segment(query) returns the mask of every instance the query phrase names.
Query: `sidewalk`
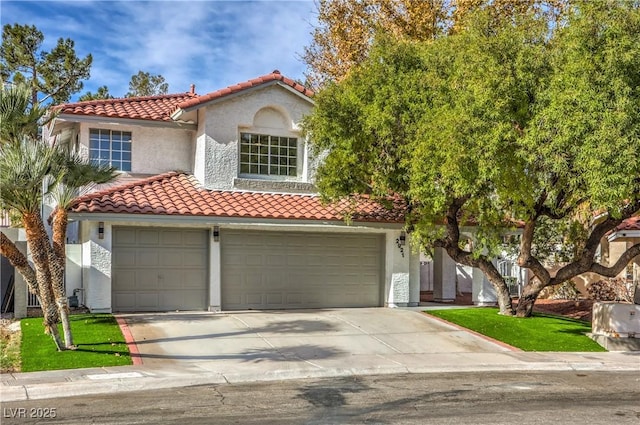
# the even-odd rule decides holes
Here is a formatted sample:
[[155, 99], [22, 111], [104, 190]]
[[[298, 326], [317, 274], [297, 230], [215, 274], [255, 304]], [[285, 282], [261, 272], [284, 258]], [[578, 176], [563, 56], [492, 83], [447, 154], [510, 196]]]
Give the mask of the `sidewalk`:
[[91, 394], [102, 394], [210, 384], [238, 383], [260, 381], [384, 374], [468, 372], [561, 371], [619, 371], [640, 373], [640, 352], [571, 353], [527, 352], [508, 351], [495, 353], [398, 354], [378, 357], [352, 355], [341, 367], [326, 368], [312, 363], [296, 362], [273, 362], [256, 359], [252, 361], [218, 362], [207, 361], [161, 366], [125, 366], [102, 368], [7, 374], [1, 375], [0, 390], [0, 399], [5, 402], [63, 397]]

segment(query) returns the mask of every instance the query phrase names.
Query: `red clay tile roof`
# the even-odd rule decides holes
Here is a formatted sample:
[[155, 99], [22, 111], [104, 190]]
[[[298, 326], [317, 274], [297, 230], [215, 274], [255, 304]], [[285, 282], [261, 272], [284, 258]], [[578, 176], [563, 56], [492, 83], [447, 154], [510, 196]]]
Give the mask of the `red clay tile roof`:
[[181, 103], [190, 100], [197, 99], [198, 95], [194, 93], [180, 93], [176, 94], [142, 97], [134, 97], [130, 98], [97, 100], [66, 104], [60, 105], [54, 108], [59, 114], [101, 116], [104, 117], [161, 121], [171, 122], [170, 113]]
[[[288, 194], [233, 191], [212, 191], [202, 188], [193, 176], [178, 172], [171, 172], [96, 192], [77, 198], [70, 208], [71, 213], [114, 213], [193, 216], [248, 218], [269, 219], [288, 219], [342, 221], [348, 209], [347, 203], [329, 206], [321, 204], [319, 197], [314, 195]], [[403, 223], [404, 207], [398, 202], [392, 211], [368, 199], [362, 199], [351, 216], [352, 221], [366, 222]]]
[[218, 99], [228, 95], [237, 93], [249, 88], [272, 83], [281, 83], [308, 97], [313, 96], [313, 91], [282, 75], [276, 70], [269, 74], [215, 91], [202, 96], [190, 92], [184, 93], [144, 97], [96, 100], [59, 105], [53, 108], [61, 114], [98, 116], [116, 118], [162, 121], [171, 122], [171, 114], [180, 109], [192, 109], [210, 101]]
[[293, 80], [282, 75], [278, 70], [274, 70], [272, 73], [224, 88], [183, 102], [176, 107], [173, 112], [178, 109], [188, 110], [208, 102], [254, 87], [275, 82], [279, 82], [292, 88], [302, 94], [308, 97], [312, 97], [314, 92]]
[[634, 216], [636, 217], [631, 217], [627, 219], [624, 221], [613, 230], [615, 231], [631, 231], [640, 230], [640, 216]]

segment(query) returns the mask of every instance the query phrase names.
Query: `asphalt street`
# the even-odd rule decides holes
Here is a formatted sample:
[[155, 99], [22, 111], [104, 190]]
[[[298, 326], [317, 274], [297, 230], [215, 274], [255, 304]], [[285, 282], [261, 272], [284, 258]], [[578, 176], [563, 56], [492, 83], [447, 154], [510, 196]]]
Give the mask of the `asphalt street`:
[[216, 384], [179, 388], [2, 403], [2, 424], [242, 424], [506, 424], [561, 424], [620, 425], [640, 423], [640, 372], [613, 372], [567, 371], [563, 372], [451, 373], [378, 375], [229, 384]]

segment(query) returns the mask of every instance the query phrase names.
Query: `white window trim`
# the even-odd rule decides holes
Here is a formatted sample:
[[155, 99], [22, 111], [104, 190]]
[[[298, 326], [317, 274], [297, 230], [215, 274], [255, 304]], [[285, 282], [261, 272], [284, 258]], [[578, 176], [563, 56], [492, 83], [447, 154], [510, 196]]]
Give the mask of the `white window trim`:
[[[117, 173], [130, 173], [133, 169], [133, 132], [129, 130], [124, 130], [107, 128], [89, 127], [88, 130], [88, 156], [89, 160], [93, 161], [91, 143], [91, 137], [92, 131], [109, 132], [110, 137], [109, 140], [110, 145], [109, 148], [109, 160], [104, 160], [108, 164], [117, 168]], [[132, 145], [128, 152], [131, 157], [128, 161], [130, 170], [123, 170], [118, 166], [114, 166], [113, 154], [114, 150], [112, 145], [113, 141], [113, 132], [118, 132], [122, 134], [128, 133], [131, 136], [128, 142]], [[123, 161], [121, 156], [121, 160], [116, 160], [120, 165]], [[94, 158], [98, 161], [102, 161], [103, 159], [99, 158]], [[127, 152], [120, 149], [119, 153]]]
[[[242, 126], [238, 128], [237, 139], [237, 174], [240, 178], [256, 180], [281, 181], [293, 181], [295, 182], [304, 181], [304, 164], [306, 144], [298, 132], [292, 132], [281, 129], [246, 126]], [[296, 138], [296, 176], [282, 175], [271, 175], [263, 174], [243, 173], [241, 170], [241, 133], [246, 133], [270, 136], [275, 137], [279, 137]]]

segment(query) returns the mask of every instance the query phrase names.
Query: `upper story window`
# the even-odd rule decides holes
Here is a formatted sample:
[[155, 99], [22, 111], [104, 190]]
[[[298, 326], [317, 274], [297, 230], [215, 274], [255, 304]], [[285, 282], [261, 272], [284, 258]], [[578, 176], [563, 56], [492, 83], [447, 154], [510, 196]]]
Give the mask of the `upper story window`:
[[100, 129], [90, 129], [89, 141], [90, 141], [89, 151], [91, 160], [96, 162], [109, 164], [121, 171], [131, 171], [131, 142], [132, 136], [131, 132]]
[[298, 155], [298, 147], [297, 138], [276, 136], [262, 134], [246, 133], [241, 133], [240, 138], [240, 173], [267, 176], [284, 176], [297, 177]]

